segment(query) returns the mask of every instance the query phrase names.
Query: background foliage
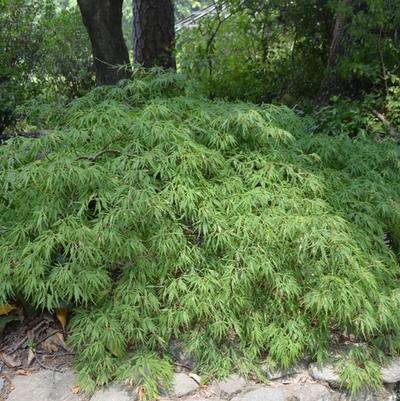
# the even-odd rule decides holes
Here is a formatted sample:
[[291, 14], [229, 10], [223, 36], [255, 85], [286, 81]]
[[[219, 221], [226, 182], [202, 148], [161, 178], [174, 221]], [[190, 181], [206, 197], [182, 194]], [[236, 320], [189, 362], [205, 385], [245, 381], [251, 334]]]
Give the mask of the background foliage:
[[[327, 63], [339, 1], [302, 0], [292, 1], [262, 2], [252, 0], [248, 1], [231, 1], [230, 17], [222, 16], [206, 20], [199, 29], [180, 35], [182, 67], [206, 82], [212, 95], [233, 98], [246, 98], [253, 101], [270, 101], [274, 99], [291, 103], [317, 95], [322, 82], [328, 73]], [[369, 90], [373, 87], [383, 87], [390, 84], [390, 76], [399, 74], [399, 57], [400, 43], [397, 29], [400, 21], [400, 6], [396, 1], [370, 0], [366, 1], [352, 1], [345, 11], [348, 16], [345, 32], [344, 47], [338, 65], [339, 74], [345, 82], [346, 94], [358, 94], [363, 90]], [[213, 36], [218, 28], [217, 36]], [[212, 45], [208, 44], [212, 37]]]
[[0, 35], [0, 133], [4, 128], [16, 124], [16, 109], [27, 101], [40, 97], [49, 98], [64, 96], [70, 99], [83, 94], [93, 86], [93, 72], [90, 48], [86, 32], [83, 26], [77, 9], [58, 11], [52, 1], [46, 0], [34, 0], [30, 1], [14, 0], [0, 3], [0, 23], [2, 27]]

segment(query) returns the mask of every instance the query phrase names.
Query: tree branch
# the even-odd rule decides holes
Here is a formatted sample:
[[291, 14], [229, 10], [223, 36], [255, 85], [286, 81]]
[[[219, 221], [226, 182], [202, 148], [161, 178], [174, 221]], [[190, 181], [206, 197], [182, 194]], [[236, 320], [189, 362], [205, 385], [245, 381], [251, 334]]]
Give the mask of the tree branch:
[[372, 110], [372, 114], [380, 121], [381, 121], [388, 131], [391, 137], [398, 137], [399, 135], [398, 131], [397, 130], [390, 121], [387, 120], [384, 115], [378, 112], [377, 110], [373, 109]]
[[83, 155], [78, 157], [76, 160], [88, 160], [92, 162], [93, 162], [97, 161], [100, 157], [107, 153], [112, 154], [122, 155], [122, 152], [112, 149], [104, 149], [94, 155], [90, 155], [86, 156]]

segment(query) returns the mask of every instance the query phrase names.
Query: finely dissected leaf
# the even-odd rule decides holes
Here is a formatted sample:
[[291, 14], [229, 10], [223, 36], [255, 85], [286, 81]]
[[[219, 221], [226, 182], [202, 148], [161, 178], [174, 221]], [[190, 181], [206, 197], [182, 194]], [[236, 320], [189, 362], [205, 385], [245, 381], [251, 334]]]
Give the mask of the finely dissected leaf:
[[[77, 367], [83, 388], [93, 388], [115, 379], [145, 387], [143, 397], [156, 397], [160, 383], [170, 379], [173, 370], [167, 352], [170, 339], [179, 338], [196, 358], [202, 379], [226, 375], [238, 366], [246, 372], [255, 371], [266, 358], [273, 367], [289, 367], [308, 353], [317, 360], [329, 354], [329, 347], [340, 336], [356, 339], [369, 349], [360, 369], [354, 354], [342, 377], [347, 384], [355, 377], [355, 388], [370, 381], [376, 388], [376, 366], [369, 363], [380, 353], [397, 354], [400, 350], [399, 246], [400, 240], [400, 151], [397, 144], [312, 134], [289, 108], [207, 100], [185, 93], [185, 82], [178, 74], [143, 75], [114, 87], [102, 87], [73, 102], [59, 118], [59, 130], [35, 140], [18, 138], [0, 147], [0, 266], [0, 301], [6, 305], [16, 294], [38, 307], [53, 310], [62, 305], [71, 305], [70, 342], [77, 352]], [[390, 233], [393, 245], [387, 246], [384, 236]]]

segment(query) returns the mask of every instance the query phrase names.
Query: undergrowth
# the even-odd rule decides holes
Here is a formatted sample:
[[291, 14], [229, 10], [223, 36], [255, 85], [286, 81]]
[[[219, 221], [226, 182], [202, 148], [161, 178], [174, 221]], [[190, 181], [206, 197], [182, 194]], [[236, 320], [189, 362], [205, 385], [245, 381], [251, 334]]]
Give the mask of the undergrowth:
[[[160, 383], [169, 381], [174, 365], [168, 355], [168, 344], [172, 338], [182, 339], [198, 361], [198, 372], [206, 377], [226, 375], [229, 371], [258, 372], [262, 363], [287, 368], [305, 355], [320, 361], [327, 357], [331, 346], [343, 337], [364, 345], [368, 358], [353, 358], [341, 378], [352, 391], [378, 382], [379, 371], [372, 362], [400, 352], [400, 305], [398, 250], [400, 235], [400, 148], [393, 143], [310, 134], [306, 126], [289, 108], [205, 100], [189, 91], [180, 75], [158, 74], [123, 82], [117, 87], [99, 87], [67, 107], [43, 111], [35, 117], [57, 128], [39, 139], [16, 138], [0, 148], [0, 264], [0, 304], [20, 297], [40, 308], [52, 309], [68, 305], [73, 311], [69, 339], [77, 353], [77, 369], [86, 390], [114, 379], [144, 386], [148, 399], [156, 396]], [[391, 248], [385, 242], [385, 236], [390, 235]]]

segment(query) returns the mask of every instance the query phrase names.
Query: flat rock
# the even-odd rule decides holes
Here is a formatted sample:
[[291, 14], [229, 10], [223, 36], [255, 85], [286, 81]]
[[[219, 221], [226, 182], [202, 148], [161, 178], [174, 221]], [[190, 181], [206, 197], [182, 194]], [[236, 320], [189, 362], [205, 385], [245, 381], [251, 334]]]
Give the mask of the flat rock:
[[261, 370], [268, 380], [278, 380], [290, 376], [307, 373], [307, 367], [304, 365], [300, 364], [298, 365], [292, 367], [292, 368], [285, 370], [280, 369], [276, 370], [271, 370], [268, 365], [261, 366]]
[[335, 401], [396, 401], [397, 399], [395, 392], [388, 391], [383, 389], [380, 393], [376, 394], [370, 391], [364, 391], [357, 395], [351, 396], [346, 394], [338, 393], [334, 393], [332, 400]]
[[185, 401], [225, 401], [219, 398], [188, 398], [190, 399], [185, 399]]
[[186, 374], [184, 373], [178, 373], [174, 375], [173, 384], [173, 393], [172, 395], [176, 397], [182, 397], [187, 396], [195, 392], [198, 388], [198, 384], [191, 378]]
[[230, 396], [239, 392], [245, 387], [247, 383], [244, 378], [236, 374], [232, 374], [226, 379], [219, 382], [214, 383], [212, 387], [216, 394], [220, 395], [222, 394]]
[[269, 387], [265, 387], [253, 390], [235, 397], [230, 401], [287, 401], [288, 394], [283, 385], [282, 387], [275, 387], [277, 388]]
[[296, 373], [296, 372], [289, 370], [275, 370], [273, 371], [269, 370], [265, 370], [264, 373], [268, 380], [278, 380], [284, 378], [288, 376]]
[[332, 400], [330, 391], [324, 386], [320, 384], [308, 384], [302, 387], [292, 386], [292, 394], [289, 398], [290, 401], [330, 401]]
[[8, 401], [80, 401], [81, 399], [80, 395], [73, 394], [72, 389], [76, 382], [73, 372], [58, 373], [47, 370], [45, 371], [41, 371], [30, 376], [15, 376], [12, 382], [14, 389], [8, 397]]
[[386, 366], [381, 368], [382, 379], [384, 383], [395, 383], [400, 381], [400, 358], [395, 358]]
[[121, 385], [114, 384], [109, 386], [106, 389], [96, 392], [89, 401], [132, 401], [136, 400], [137, 396], [133, 391]]
[[324, 386], [320, 384], [307, 384], [303, 386], [297, 385], [293, 385], [274, 387], [263, 387], [237, 396], [230, 401], [331, 401], [332, 399], [329, 390]]
[[[339, 375], [332, 364], [328, 364], [321, 367], [315, 364], [311, 364], [309, 368], [309, 372], [310, 376], [316, 380], [328, 382], [333, 387], [337, 386], [339, 379]], [[387, 366], [381, 368], [382, 379], [383, 383], [392, 384], [400, 382], [400, 358], [396, 358], [391, 361]]]
[[312, 364], [309, 368], [309, 372], [310, 376], [316, 380], [328, 382], [329, 384], [333, 386], [337, 385], [337, 384], [339, 380], [339, 375], [332, 364], [328, 364], [323, 366], [320, 366], [316, 364]]

